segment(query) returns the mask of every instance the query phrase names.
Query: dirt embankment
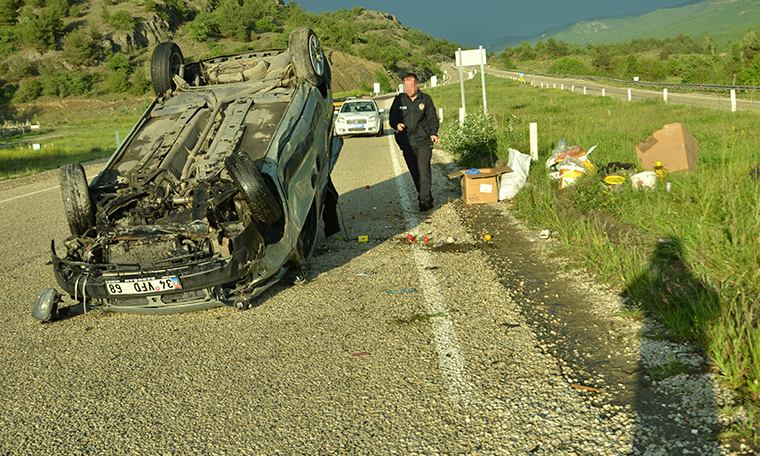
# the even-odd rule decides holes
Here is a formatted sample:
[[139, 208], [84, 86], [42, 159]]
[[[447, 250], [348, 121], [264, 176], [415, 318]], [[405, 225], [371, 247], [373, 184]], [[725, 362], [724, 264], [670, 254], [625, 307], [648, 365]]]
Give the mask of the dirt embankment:
[[334, 93], [342, 92], [361, 89], [363, 82], [367, 87], [372, 88], [374, 83], [378, 82], [376, 74], [379, 72], [387, 74], [391, 85], [396, 85], [401, 83], [401, 79], [397, 75], [388, 73], [382, 65], [348, 54], [338, 51], [331, 51], [326, 54], [330, 63], [332, 72], [332, 89]]

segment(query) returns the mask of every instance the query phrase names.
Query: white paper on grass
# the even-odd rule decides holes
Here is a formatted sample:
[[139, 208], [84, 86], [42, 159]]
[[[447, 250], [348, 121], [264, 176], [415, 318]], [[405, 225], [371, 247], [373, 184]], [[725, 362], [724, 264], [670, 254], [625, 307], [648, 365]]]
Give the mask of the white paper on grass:
[[523, 154], [516, 150], [509, 148], [509, 157], [507, 165], [514, 171], [510, 173], [503, 173], [500, 178], [499, 195], [499, 200], [511, 199], [515, 197], [524, 186], [528, 176], [531, 159], [531, 155]]

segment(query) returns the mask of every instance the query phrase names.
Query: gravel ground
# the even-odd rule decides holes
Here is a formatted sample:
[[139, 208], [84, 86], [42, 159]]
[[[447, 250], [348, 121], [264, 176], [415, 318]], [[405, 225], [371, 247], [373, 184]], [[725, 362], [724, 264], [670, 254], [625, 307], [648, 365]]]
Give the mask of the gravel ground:
[[[389, 138], [349, 138], [334, 174], [345, 228], [341, 238], [319, 239], [307, 284], [293, 287], [274, 286], [262, 295], [254, 308], [243, 312], [227, 308], [165, 316], [81, 312], [81, 307], [68, 300], [69, 315], [53, 324], [39, 324], [29, 316], [34, 294], [53, 283], [49, 257], [49, 239], [62, 240], [67, 230], [58, 195], [45, 189], [58, 183], [38, 178], [0, 191], [2, 209], [0, 250], [4, 311], [0, 318], [0, 386], [5, 393], [0, 402], [0, 454], [264, 454], [535, 455], [730, 454], [703, 435], [716, 428], [716, 406], [727, 395], [709, 374], [676, 376], [650, 384], [669, 399], [666, 418], [699, 435], [691, 439], [670, 439], [637, 414], [637, 404], [616, 403], [614, 385], [604, 385], [610, 392], [599, 393], [570, 386], [587, 378], [570, 378], [569, 372], [582, 374], [581, 366], [570, 366], [550, 348], [544, 330], [533, 325], [518, 289], [506, 287], [470, 219], [471, 212], [458, 199], [457, 183], [444, 178], [454, 161], [437, 151], [433, 190], [439, 204], [428, 214], [418, 214], [412, 184]], [[676, 357], [686, 363], [705, 364], [689, 347], [634, 336], [656, 328], [652, 322], [615, 322], [626, 341], [615, 354], [654, 367]], [[574, 276], [581, 292], [594, 300], [595, 318], [616, 318], [622, 304], [613, 291], [594, 285], [593, 278]], [[509, 221], [507, 205], [496, 205], [506, 223], [522, 231], [527, 244], [535, 233]], [[536, 250], [525, 249], [523, 253], [537, 263], [544, 261]]]

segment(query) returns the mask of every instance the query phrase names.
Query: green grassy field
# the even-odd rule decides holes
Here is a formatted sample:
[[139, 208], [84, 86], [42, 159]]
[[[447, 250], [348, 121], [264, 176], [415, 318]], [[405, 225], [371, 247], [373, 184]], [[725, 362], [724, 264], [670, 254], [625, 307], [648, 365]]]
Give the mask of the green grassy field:
[[[111, 156], [116, 148], [116, 135], [117, 131], [121, 142], [124, 139], [142, 114], [142, 106], [105, 113], [93, 110], [91, 118], [79, 119], [64, 123], [58, 123], [45, 119], [42, 130], [37, 134], [12, 137], [2, 137], [0, 144], [9, 146], [0, 150], [0, 180], [33, 174], [50, 169], [54, 169], [65, 163], [82, 162]], [[34, 149], [35, 144], [39, 144], [39, 149]]]
[[[554, 230], [564, 246], [561, 254], [572, 256], [577, 264], [592, 270], [603, 280], [623, 290], [633, 308], [643, 309], [656, 315], [671, 328], [674, 339], [689, 339], [701, 345], [722, 373], [727, 383], [756, 405], [760, 397], [760, 181], [750, 173], [760, 161], [756, 137], [759, 114], [748, 112], [729, 112], [650, 101], [630, 102], [521, 85], [506, 79], [486, 77], [489, 113], [493, 118], [497, 141], [496, 162], [506, 164], [508, 146], [529, 154], [529, 122], [538, 123], [539, 160], [532, 165], [528, 186], [516, 198], [516, 213], [532, 226]], [[667, 174], [673, 190], [668, 193], [660, 183], [654, 190], [646, 191], [625, 186], [621, 192], [611, 192], [596, 173], [579, 180], [576, 185], [562, 190], [549, 177], [544, 164], [561, 138], [586, 150], [598, 146], [588, 157], [597, 168], [611, 162], [636, 163], [635, 145], [666, 124], [681, 122], [699, 141], [698, 171]], [[438, 107], [444, 108], [443, 137], [457, 119], [461, 101], [459, 84], [428, 90]], [[479, 78], [466, 82], [467, 113], [482, 111], [482, 91]]]

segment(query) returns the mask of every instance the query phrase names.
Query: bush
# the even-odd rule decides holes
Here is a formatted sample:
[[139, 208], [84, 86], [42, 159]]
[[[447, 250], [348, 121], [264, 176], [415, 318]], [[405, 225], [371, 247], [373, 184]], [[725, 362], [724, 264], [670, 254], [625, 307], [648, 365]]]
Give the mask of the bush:
[[97, 55], [97, 51], [94, 45], [94, 41], [90, 34], [86, 29], [80, 28], [66, 35], [63, 40], [63, 51], [64, 59], [69, 63], [77, 66], [91, 63]]
[[375, 73], [376, 80], [380, 85], [380, 90], [383, 92], [393, 92], [394, 89], [390, 82], [389, 78], [386, 72], [382, 70], [377, 70]]
[[442, 140], [442, 146], [458, 156], [466, 166], [480, 166], [484, 163], [492, 163], [495, 159], [497, 147], [497, 141], [495, 123], [491, 116], [482, 112], [467, 114], [463, 123], [454, 122], [446, 135]]
[[132, 15], [128, 11], [124, 10], [115, 10], [112, 14], [108, 15], [107, 23], [115, 29], [131, 32], [135, 30], [136, 22]]
[[151, 86], [151, 82], [143, 68], [137, 68], [133, 73], [129, 81], [131, 86], [128, 92], [132, 94], [138, 96], [143, 95], [149, 90]]
[[69, 10], [69, 4], [68, 0], [49, 0], [47, 3], [47, 9], [50, 9], [56, 16], [63, 17], [67, 17]]
[[563, 57], [552, 64], [549, 68], [548, 73], [570, 75], [587, 75], [590, 73], [588, 68], [584, 63], [577, 59], [570, 57]]
[[62, 98], [72, 95], [82, 95], [88, 93], [92, 84], [93, 80], [92, 76], [80, 71], [66, 72], [62, 72], [55, 64], [48, 60], [42, 63], [40, 69], [40, 73], [42, 77], [42, 94], [55, 97]]
[[276, 25], [268, 18], [264, 17], [266, 18], [262, 18], [255, 22], [254, 27], [259, 30], [263, 32], [272, 32], [277, 29]]
[[42, 91], [42, 86], [40, 82], [36, 79], [24, 79], [19, 85], [18, 89], [13, 96], [13, 100], [17, 102], [28, 102], [33, 100], [37, 98], [41, 95]]
[[105, 65], [109, 69], [115, 72], [120, 73], [124, 75], [128, 75], [132, 72], [132, 68], [129, 59], [123, 52], [118, 52], [107, 57]]
[[126, 92], [129, 88], [129, 84], [126, 75], [122, 73], [118, 73], [112, 75], [108, 78], [106, 86], [109, 92], [114, 93], [121, 93]]
[[219, 25], [217, 16], [215, 14], [202, 11], [197, 14], [193, 20], [185, 25], [184, 28], [188, 36], [200, 42], [204, 42], [208, 40], [210, 34], [215, 33], [219, 31]]
[[32, 73], [32, 67], [30, 62], [19, 54], [14, 54], [3, 62], [2, 67], [2, 77], [10, 82], [19, 81], [31, 75]]

